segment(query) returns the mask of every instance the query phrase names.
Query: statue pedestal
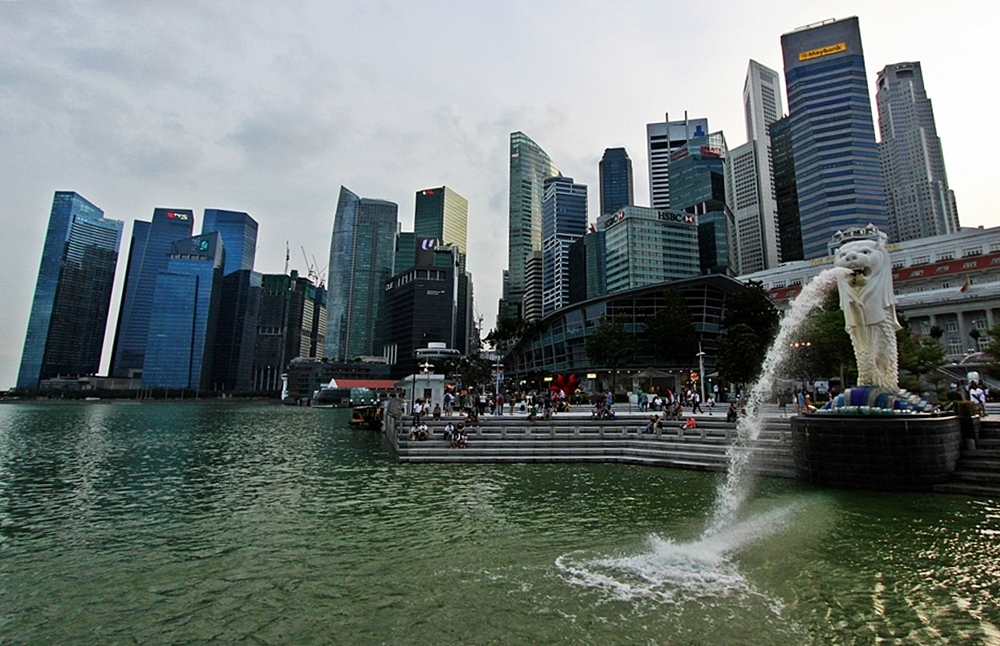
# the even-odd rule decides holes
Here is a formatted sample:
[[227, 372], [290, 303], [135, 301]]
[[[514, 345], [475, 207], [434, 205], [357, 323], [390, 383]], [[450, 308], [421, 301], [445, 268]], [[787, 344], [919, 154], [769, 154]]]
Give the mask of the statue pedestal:
[[926, 415], [864, 416], [809, 415], [792, 417], [791, 422], [793, 451], [797, 478], [812, 484], [842, 488], [887, 491], [928, 491], [935, 485], [948, 482], [960, 455], [962, 433], [958, 418]]

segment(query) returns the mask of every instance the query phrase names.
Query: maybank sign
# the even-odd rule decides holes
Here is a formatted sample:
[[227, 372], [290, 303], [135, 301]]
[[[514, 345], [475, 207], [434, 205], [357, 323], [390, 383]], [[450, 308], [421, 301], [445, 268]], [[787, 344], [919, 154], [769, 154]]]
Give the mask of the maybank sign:
[[835, 44], [826, 46], [804, 52], [799, 52], [798, 57], [799, 61], [806, 61], [832, 54], [843, 52], [847, 50], [846, 42], [842, 42]]

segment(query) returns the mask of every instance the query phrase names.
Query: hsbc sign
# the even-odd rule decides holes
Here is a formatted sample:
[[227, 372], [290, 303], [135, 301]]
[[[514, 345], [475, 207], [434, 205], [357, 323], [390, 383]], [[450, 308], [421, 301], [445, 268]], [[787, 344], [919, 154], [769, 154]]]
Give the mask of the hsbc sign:
[[696, 224], [696, 219], [694, 215], [682, 212], [666, 211], [658, 211], [658, 219], [662, 221], [679, 222], [692, 225]]

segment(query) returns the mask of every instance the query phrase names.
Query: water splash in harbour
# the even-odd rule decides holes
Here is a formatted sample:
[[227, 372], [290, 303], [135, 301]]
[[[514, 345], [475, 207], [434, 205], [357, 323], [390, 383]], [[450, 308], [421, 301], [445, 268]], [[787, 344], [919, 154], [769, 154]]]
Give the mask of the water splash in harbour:
[[844, 268], [833, 267], [825, 270], [804, 286], [800, 294], [792, 301], [790, 310], [782, 317], [777, 335], [767, 352], [757, 381], [750, 387], [744, 415], [738, 419], [737, 427], [738, 439], [728, 448], [729, 468], [725, 479], [719, 488], [714, 507], [705, 536], [709, 536], [722, 532], [738, 518], [739, 512], [751, 490], [751, 477], [750, 468], [754, 455], [753, 448], [759, 437], [765, 421], [762, 414], [762, 406], [774, 390], [782, 365], [788, 357], [788, 352], [795, 337], [806, 321], [809, 313], [821, 303], [826, 293], [836, 282], [838, 276], [851, 271]]

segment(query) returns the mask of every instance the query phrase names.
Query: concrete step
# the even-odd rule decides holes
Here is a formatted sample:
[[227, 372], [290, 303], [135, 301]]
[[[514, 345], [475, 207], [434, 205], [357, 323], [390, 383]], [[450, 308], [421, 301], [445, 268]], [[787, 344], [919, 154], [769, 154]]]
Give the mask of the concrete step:
[[952, 482], [968, 482], [980, 484], [988, 484], [1000, 487], [1000, 472], [994, 471], [971, 469], [960, 469], [952, 473]]
[[1000, 475], [1000, 455], [990, 454], [986, 454], [976, 451], [963, 451], [956, 465], [956, 470], [977, 470], [992, 471]]
[[955, 494], [979, 497], [984, 497], [1000, 499], [1000, 485], [994, 486], [983, 485], [960, 482], [953, 482], [944, 484], [934, 485], [933, 491], [940, 493]]

